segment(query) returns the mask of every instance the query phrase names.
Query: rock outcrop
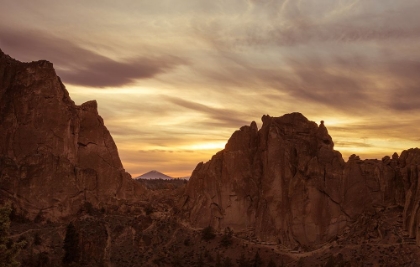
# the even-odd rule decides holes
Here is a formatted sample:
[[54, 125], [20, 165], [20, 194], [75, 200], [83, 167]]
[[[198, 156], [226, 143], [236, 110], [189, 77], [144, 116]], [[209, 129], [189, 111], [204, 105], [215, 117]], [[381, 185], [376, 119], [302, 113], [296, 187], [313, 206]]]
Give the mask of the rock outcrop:
[[404, 186], [405, 192], [405, 199], [403, 217], [403, 226], [407, 231], [410, 238], [416, 238], [416, 242], [420, 247], [420, 149], [416, 148], [415, 149], [411, 149], [402, 152], [399, 161], [399, 170], [398, 175], [403, 179], [403, 184], [398, 186]]
[[41, 218], [54, 221], [75, 213], [86, 202], [90, 202], [94, 207], [105, 208], [109, 205], [132, 199], [143, 193], [145, 188], [131, 180], [131, 176], [124, 170], [115, 144], [102, 119], [98, 114], [96, 101], [90, 101], [78, 106], [71, 100], [67, 91], [54, 71], [52, 63], [45, 61], [22, 63], [7, 56], [0, 49], [0, 188], [2, 201], [11, 200], [17, 212], [29, 219]]
[[193, 226], [200, 227], [211, 225], [217, 229], [231, 228], [237, 233], [255, 237], [260, 240], [278, 243], [291, 248], [300, 247], [314, 247], [334, 239], [362, 214], [378, 212], [386, 207], [398, 205], [404, 206], [404, 223], [411, 236], [418, 236], [419, 208], [418, 162], [420, 158], [420, 152], [416, 150], [404, 151], [400, 156], [386, 157], [382, 160], [361, 160], [354, 154], [346, 163], [339, 152], [334, 150], [334, 143], [323, 122], [318, 125], [297, 112], [279, 117], [262, 116], [263, 125], [259, 131], [254, 121], [250, 126], [244, 126], [233, 134], [223, 150], [214, 155], [209, 162], [198, 164], [191, 177], [181, 204], [183, 213]]

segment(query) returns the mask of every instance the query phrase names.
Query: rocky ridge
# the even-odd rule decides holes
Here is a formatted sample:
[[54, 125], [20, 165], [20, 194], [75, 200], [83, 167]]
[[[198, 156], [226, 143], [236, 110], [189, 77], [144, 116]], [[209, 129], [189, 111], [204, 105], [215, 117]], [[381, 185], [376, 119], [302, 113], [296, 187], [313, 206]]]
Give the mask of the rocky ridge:
[[[418, 165], [420, 150], [413, 149], [378, 160], [360, 160], [355, 154], [345, 163], [340, 153], [334, 150], [334, 144], [324, 124], [316, 125], [297, 112], [277, 118], [263, 116], [263, 127], [258, 130], [255, 123], [243, 127], [232, 135], [224, 150], [216, 154], [209, 162], [198, 165], [184, 192], [184, 186], [148, 191], [124, 171], [114, 142], [97, 111], [96, 101], [90, 101], [79, 106], [75, 105], [49, 62], [45, 61], [21, 63], [0, 52], [0, 203], [11, 202], [15, 210], [12, 215], [11, 238], [17, 241], [27, 241], [19, 257], [23, 266], [61, 266], [64, 255], [63, 244], [69, 223], [73, 224], [78, 235], [77, 251], [80, 257], [74, 261], [81, 266], [213, 266], [221, 262], [246, 266], [241, 263], [242, 258], [251, 263], [259, 254], [265, 266], [271, 259], [279, 266], [360, 266], [364, 265], [415, 266], [420, 258], [418, 225], [419, 221]], [[210, 224], [221, 230], [211, 241], [202, 238], [202, 228]], [[233, 231], [227, 244], [223, 230], [228, 227]]]
[[420, 149], [412, 149], [402, 152], [400, 157], [396, 153], [391, 157], [385, 157], [381, 160], [361, 160], [354, 154], [346, 163], [339, 152], [334, 150], [334, 144], [323, 121], [319, 125], [308, 120], [301, 113], [293, 113], [278, 117], [262, 116], [263, 126], [258, 130], [255, 122], [241, 128], [232, 135], [223, 150], [214, 155], [210, 161], [198, 164], [187, 186], [184, 197], [180, 204], [183, 215], [195, 227], [203, 227], [210, 225], [220, 230], [229, 227], [237, 233], [246, 237], [254, 236], [258, 240], [276, 243], [289, 248], [313, 248], [334, 240], [363, 215], [380, 213], [386, 207], [403, 206], [403, 226], [411, 238], [417, 238], [417, 244], [420, 245], [419, 176]]
[[89, 202], [95, 207], [105, 209], [111, 205], [119, 206], [123, 202], [136, 199], [146, 191], [141, 185], [132, 181], [131, 176], [124, 170], [115, 144], [102, 119], [98, 114], [96, 101], [89, 101], [79, 106], [75, 105], [54, 69], [53, 64], [47, 61], [24, 63], [15, 60], [6, 55], [0, 49], [0, 188], [2, 201], [12, 201], [15, 211], [30, 220], [39, 219], [54, 221], [76, 213], [85, 202]]

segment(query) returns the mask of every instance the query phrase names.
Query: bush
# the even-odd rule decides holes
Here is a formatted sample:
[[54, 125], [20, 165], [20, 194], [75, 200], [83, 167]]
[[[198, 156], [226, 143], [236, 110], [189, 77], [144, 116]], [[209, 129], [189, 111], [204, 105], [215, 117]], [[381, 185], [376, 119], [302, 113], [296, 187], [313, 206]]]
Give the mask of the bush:
[[41, 236], [40, 238], [39, 232], [36, 232], [34, 236], [34, 245], [36, 246], [41, 245], [42, 241]]
[[10, 217], [12, 210], [9, 206], [4, 206], [0, 208], [0, 262], [0, 266], [5, 267], [17, 267], [21, 265], [15, 259], [19, 253], [20, 249], [27, 243], [23, 240], [18, 243], [13, 242], [9, 237]]
[[260, 256], [258, 251], [257, 251], [253, 261], [253, 265], [254, 267], [258, 267], [263, 265], [263, 262]]
[[152, 206], [151, 205], [147, 205], [144, 209], [146, 215], [149, 215], [154, 212], [154, 210]]
[[29, 242], [28, 244], [26, 236], [22, 235], [21, 235], [18, 240], [18, 243], [22, 244], [22, 248], [26, 248], [25, 249], [29, 246]]
[[233, 232], [228, 226], [225, 230], [223, 237], [220, 243], [222, 247], [228, 247], [232, 245], [233, 241], [232, 236], [233, 236]]
[[84, 209], [88, 215], [89, 215], [93, 216], [95, 212], [95, 210], [92, 204], [93, 203], [87, 202], [85, 202], [84, 205]]
[[214, 239], [216, 235], [215, 235], [213, 227], [209, 226], [205, 228], [202, 231], [202, 239], [206, 241], [208, 241]]

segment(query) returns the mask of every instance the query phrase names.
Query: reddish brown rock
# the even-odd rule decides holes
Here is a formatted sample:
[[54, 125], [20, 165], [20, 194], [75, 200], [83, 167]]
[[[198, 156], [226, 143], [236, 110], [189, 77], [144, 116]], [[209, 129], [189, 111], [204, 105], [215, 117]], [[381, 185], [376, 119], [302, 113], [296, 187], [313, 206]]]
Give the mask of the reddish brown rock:
[[53, 221], [75, 213], [84, 202], [90, 202], [96, 207], [102, 207], [123, 200], [133, 199], [144, 191], [142, 187], [132, 181], [130, 175], [124, 171], [114, 142], [102, 119], [98, 114], [96, 101], [90, 101], [78, 106], [71, 100], [67, 91], [56, 74], [51, 63], [46, 61], [22, 63], [12, 59], [0, 51], [0, 184], [2, 199], [12, 200], [15, 207], [28, 218], [42, 217]]
[[411, 149], [402, 152], [399, 159], [400, 175], [403, 181], [405, 192], [405, 202], [403, 216], [403, 226], [407, 231], [410, 238], [416, 238], [416, 242], [420, 247], [420, 167], [419, 169], [420, 161], [420, 149], [416, 148], [415, 149]]
[[[386, 206], [395, 205], [405, 205], [407, 214], [418, 214], [418, 195], [414, 196], [418, 181], [417, 169], [412, 164], [400, 173], [401, 158], [409, 158], [411, 162], [415, 162], [414, 156], [405, 156], [398, 159], [398, 154], [383, 161], [373, 160], [362, 161], [354, 154], [347, 163], [343, 161], [341, 154], [333, 149], [334, 144], [323, 122], [319, 126], [298, 113], [292, 113], [277, 118], [266, 116], [262, 117], [263, 125], [258, 131], [255, 122], [236, 131], [229, 140], [224, 149], [216, 154], [209, 162], [198, 164], [188, 184], [184, 198], [181, 204], [185, 215], [193, 226], [204, 227], [210, 224], [220, 230], [229, 227], [239, 234], [254, 235], [259, 239], [279, 243], [289, 247], [313, 247], [334, 239], [363, 213], [374, 213]], [[420, 220], [415, 216], [405, 215], [408, 227], [414, 235], [414, 226]], [[403, 177], [406, 187], [412, 189], [407, 191], [401, 187]]]

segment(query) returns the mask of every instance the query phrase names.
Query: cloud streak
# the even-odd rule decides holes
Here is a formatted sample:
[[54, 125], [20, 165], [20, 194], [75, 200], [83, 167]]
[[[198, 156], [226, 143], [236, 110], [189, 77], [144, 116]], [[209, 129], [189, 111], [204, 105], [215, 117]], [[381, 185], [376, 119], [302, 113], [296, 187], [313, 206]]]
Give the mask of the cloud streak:
[[115, 60], [79, 46], [68, 40], [39, 31], [12, 31], [0, 28], [0, 43], [5, 50], [13, 54], [20, 54], [24, 60], [31, 60], [45, 58], [45, 57], [56, 65], [57, 71], [65, 83], [91, 87], [117, 87], [134, 83], [137, 79], [148, 79], [168, 72], [180, 65], [188, 64], [186, 60], [175, 56], [166, 55], [152, 56], [136, 56], [138, 57], [122, 60]]
[[215, 108], [195, 102], [189, 101], [183, 99], [172, 97], [166, 97], [166, 100], [171, 103], [179, 106], [205, 114], [204, 118], [211, 118], [213, 121], [207, 124], [214, 126], [216, 125], [221, 126], [227, 126], [231, 127], [236, 124], [238, 128], [243, 125], [248, 124], [248, 121], [241, 119], [245, 116], [240, 112], [223, 108]]

